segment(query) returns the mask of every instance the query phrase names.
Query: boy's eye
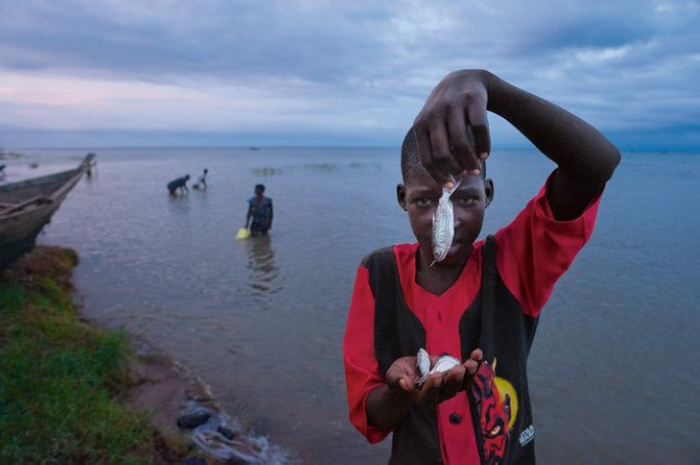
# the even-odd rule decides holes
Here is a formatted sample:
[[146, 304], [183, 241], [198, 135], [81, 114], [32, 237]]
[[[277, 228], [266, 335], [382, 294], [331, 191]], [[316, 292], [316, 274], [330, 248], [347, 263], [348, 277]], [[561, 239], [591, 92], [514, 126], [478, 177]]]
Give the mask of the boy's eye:
[[432, 200], [426, 197], [421, 197], [416, 199], [415, 198], [415, 202], [418, 206], [423, 207], [427, 207], [432, 205]]
[[478, 199], [477, 197], [470, 195], [459, 195], [456, 200], [455, 198], [454, 200], [461, 205], [472, 205], [476, 203]]

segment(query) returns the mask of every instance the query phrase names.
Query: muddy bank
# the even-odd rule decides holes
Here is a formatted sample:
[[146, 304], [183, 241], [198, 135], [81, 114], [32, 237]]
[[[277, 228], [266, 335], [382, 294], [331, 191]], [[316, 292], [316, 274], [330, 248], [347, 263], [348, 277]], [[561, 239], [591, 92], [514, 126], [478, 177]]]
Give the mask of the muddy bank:
[[137, 351], [128, 363], [128, 376], [129, 390], [123, 402], [135, 409], [148, 412], [151, 423], [163, 435], [170, 438], [179, 438], [189, 450], [188, 463], [202, 463], [196, 460], [204, 460], [208, 463], [263, 464], [284, 464], [299, 463], [299, 459], [287, 450], [270, 444], [265, 437], [255, 435], [253, 431], [248, 430], [222, 410], [208, 386], [202, 379], [192, 373], [183, 365], [163, 354], [156, 352], [145, 343], [139, 342]]

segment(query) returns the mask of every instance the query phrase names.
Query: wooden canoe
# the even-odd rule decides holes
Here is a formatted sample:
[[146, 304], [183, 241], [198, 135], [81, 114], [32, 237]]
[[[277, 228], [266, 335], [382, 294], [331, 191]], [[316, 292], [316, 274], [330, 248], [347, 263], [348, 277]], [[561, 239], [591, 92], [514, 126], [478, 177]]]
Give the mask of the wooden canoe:
[[19, 256], [33, 248], [36, 238], [58, 208], [69, 192], [94, 163], [95, 154], [88, 154], [77, 168], [53, 174], [8, 184], [0, 185], [0, 270]]

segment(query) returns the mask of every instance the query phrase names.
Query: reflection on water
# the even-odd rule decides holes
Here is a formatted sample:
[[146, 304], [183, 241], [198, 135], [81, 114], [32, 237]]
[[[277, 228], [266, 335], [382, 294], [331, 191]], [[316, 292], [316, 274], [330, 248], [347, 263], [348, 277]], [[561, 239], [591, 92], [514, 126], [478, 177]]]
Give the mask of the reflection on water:
[[263, 297], [267, 294], [273, 294], [281, 290], [282, 286], [279, 282], [279, 270], [275, 263], [275, 256], [270, 235], [265, 235], [251, 237], [245, 241], [248, 255], [248, 281], [251, 288], [252, 296]]
[[168, 199], [169, 211], [174, 214], [181, 214], [183, 215], [189, 213], [189, 194], [185, 193], [180, 194], [166, 194]]

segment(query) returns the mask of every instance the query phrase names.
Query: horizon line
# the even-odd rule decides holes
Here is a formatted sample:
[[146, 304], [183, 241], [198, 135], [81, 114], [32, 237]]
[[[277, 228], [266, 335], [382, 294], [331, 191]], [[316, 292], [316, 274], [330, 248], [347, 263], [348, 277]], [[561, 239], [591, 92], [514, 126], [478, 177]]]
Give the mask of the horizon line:
[[[0, 147], [0, 154], [20, 153], [23, 149], [35, 151], [42, 150], [80, 150], [84, 151], [150, 149], [148, 150], [169, 149], [247, 149], [253, 151], [264, 149], [399, 149], [401, 145], [388, 145], [384, 144], [370, 145], [353, 145], [349, 144], [341, 145], [324, 144], [320, 145], [311, 144], [303, 145], [259, 145], [255, 144], [239, 145], [198, 145], [175, 144], [171, 145], [122, 145], [100, 146], [50, 146]], [[640, 153], [686, 153], [691, 154], [700, 153], [700, 147], [688, 148], [676, 148], [662, 149], [655, 147], [620, 147], [621, 152]], [[535, 147], [518, 144], [511, 144], [497, 148], [496, 152], [500, 150], [539, 150]]]

